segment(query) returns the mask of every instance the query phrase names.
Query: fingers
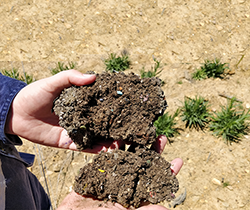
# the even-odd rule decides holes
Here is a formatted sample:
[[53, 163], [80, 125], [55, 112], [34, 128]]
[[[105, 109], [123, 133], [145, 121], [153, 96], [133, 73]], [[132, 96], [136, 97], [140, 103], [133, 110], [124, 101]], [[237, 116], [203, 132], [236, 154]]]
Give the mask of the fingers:
[[123, 140], [115, 140], [111, 143], [113, 144], [110, 144], [109, 149], [111, 149], [112, 150], [121, 148], [125, 146], [125, 144]]
[[109, 141], [102, 144], [97, 144], [93, 145], [93, 148], [89, 149], [91, 148], [83, 150], [83, 152], [98, 154], [99, 153], [102, 151], [106, 152], [112, 150], [118, 149], [124, 146], [125, 143], [121, 140], [117, 140], [113, 141]]
[[45, 79], [46, 83], [46, 87], [49, 92], [54, 93], [54, 92], [58, 94], [65, 88], [69, 87], [73, 85], [79, 86], [86, 85], [93, 83], [95, 81], [96, 77], [95, 75], [87, 74], [82, 74], [81, 72], [74, 70], [66, 70], [68, 71], [63, 71], [49, 78]]
[[[157, 152], [161, 154], [163, 152], [164, 148], [168, 141], [166, 137], [167, 136], [161, 135], [159, 135], [156, 140], [152, 146], [152, 150], [153, 149]], [[171, 163], [171, 169], [173, 174], [176, 175], [177, 175], [181, 168], [183, 164], [183, 163], [182, 159], [178, 158], [174, 159]]]
[[[107, 147], [103, 145], [96, 144], [95, 146], [94, 144], [92, 148], [89, 148], [81, 151], [84, 152], [89, 153], [96, 154], [100, 153], [102, 151], [106, 152], [108, 151], [108, 147]], [[77, 148], [76, 144], [70, 139], [69, 140], [69, 137], [67, 141], [63, 141], [63, 142], [61, 141], [58, 147], [60, 148], [73, 150], [76, 151], [80, 151]]]
[[82, 150], [82, 152], [94, 154], [97, 154], [101, 152], [102, 151], [107, 152], [107, 148], [105, 146], [96, 144], [95, 146], [94, 144], [92, 148], [88, 148], [84, 150]]
[[161, 135], [159, 135], [156, 140], [152, 145], [152, 149], [153, 149], [157, 152], [161, 154], [163, 152], [164, 148], [168, 141], [166, 137], [167, 136]]
[[182, 159], [178, 158], [174, 159], [171, 163], [171, 169], [173, 174], [176, 175], [177, 175], [181, 168], [183, 164], [183, 163]]
[[[116, 141], [108, 140], [104, 140], [106, 141], [99, 142], [95, 142], [95, 144], [90, 148], [81, 151], [83, 152], [97, 154], [101, 152], [102, 151], [106, 152], [110, 150], [118, 149], [124, 146], [125, 145], [124, 141], [120, 140], [114, 140]], [[76, 144], [74, 143], [67, 133], [67, 132], [65, 129], [59, 128], [58, 132], [60, 132], [60, 137], [57, 142], [48, 141], [46, 145], [50, 146], [57, 147], [65, 149], [69, 149], [77, 151], [79, 151], [77, 148]]]

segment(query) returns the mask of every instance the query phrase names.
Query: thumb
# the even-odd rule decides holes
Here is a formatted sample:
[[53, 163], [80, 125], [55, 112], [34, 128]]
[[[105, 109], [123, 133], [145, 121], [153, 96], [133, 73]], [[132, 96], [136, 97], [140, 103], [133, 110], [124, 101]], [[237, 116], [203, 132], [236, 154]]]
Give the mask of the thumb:
[[69, 87], [73, 85], [79, 86], [86, 85], [90, 84], [94, 82], [96, 78], [96, 76], [92, 74], [82, 74], [81, 72], [74, 70], [66, 70], [68, 71], [63, 71], [51, 77], [46, 79], [46, 86], [47, 91], [58, 94], [65, 88]]

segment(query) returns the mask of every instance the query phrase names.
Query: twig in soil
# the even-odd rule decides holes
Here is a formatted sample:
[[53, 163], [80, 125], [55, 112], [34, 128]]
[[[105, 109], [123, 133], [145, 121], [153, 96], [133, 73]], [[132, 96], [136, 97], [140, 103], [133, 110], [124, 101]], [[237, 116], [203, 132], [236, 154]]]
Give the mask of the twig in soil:
[[21, 62], [22, 64], [23, 72], [25, 80], [26, 85], [27, 84], [27, 80], [24, 68], [23, 62]]
[[187, 192], [186, 193], [186, 189], [185, 187], [185, 192], [181, 194], [174, 200], [173, 200], [172, 204], [174, 209], [176, 206], [177, 205], [179, 205], [185, 201]]
[[[33, 148], [36, 154], [36, 156], [38, 156], [39, 161], [39, 165], [42, 167], [39, 169], [43, 169], [41, 171], [41, 173], [44, 178], [44, 180], [48, 196], [51, 201], [51, 198], [48, 184], [46, 176], [47, 172], [46, 162], [44, 160], [44, 165], [43, 162], [43, 158], [41, 154], [42, 154], [42, 153], [41, 149], [39, 145], [35, 145], [34, 143]], [[38, 154], [37, 153], [35, 147], [36, 146], [38, 150]], [[51, 210], [53, 210], [53, 206], [51, 204]], [[46, 174], [45, 172], [46, 169]], [[39, 154], [39, 157], [38, 155]]]
[[[47, 176], [47, 179], [46, 177], [46, 176], [44, 177], [46, 181], [46, 179], [48, 180], [48, 184], [46, 185], [48, 185], [48, 189], [47, 192], [48, 190], [50, 200], [51, 200], [53, 199], [54, 201], [54, 195], [53, 191], [49, 191], [50, 188], [51, 190], [51, 182], [49, 176]], [[44, 161], [44, 167], [47, 175], [48, 170], [46, 164], [46, 162], [43, 155], [42, 148], [38, 145], [37, 145], [39, 153], [39, 155], [41, 154], [42, 161]], [[52, 205], [51, 204], [50, 210], [53, 210], [54, 209]]]
[[184, 74], [184, 78], [188, 81], [192, 83], [193, 83], [193, 80], [190, 76], [187, 70], [186, 72], [185, 70]]
[[209, 152], [208, 159], [207, 157], [206, 164], [209, 160], [211, 155], [211, 152]]
[[89, 2], [87, 6], [88, 8], [91, 2], [91, 0], [89, 0]]
[[238, 66], [243, 59], [245, 55], [242, 55], [239, 61], [236, 65], [236, 68], [238, 68]]
[[[223, 93], [219, 93], [219, 96], [229, 99], [232, 99], [234, 97], [230, 96], [229, 96]], [[238, 99], [234, 99], [238, 102], [243, 103], [243, 101]]]
[[162, 8], [164, 9], [162, 10], [161, 14], [162, 16], [166, 8]]
[[9, 14], [11, 14], [14, 7], [13, 5], [10, 10]]
[[[58, 188], [60, 187], [57, 187], [56, 192], [56, 201], [57, 205], [60, 199], [61, 193], [61, 192], [64, 186], [66, 177], [69, 167], [74, 159], [74, 151], [71, 151], [68, 155], [64, 162], [63, 163], [60, 169], [60, 170], [57, 181], [57, 186], [59, 185], [59, 181], [62, 181], [61, 188], [59, 189], [60, 191], [58, 194]], [[69, 162], [67, 166], [65, 168], [65, 172], [62, 174], [64, 175], [62, 179], [60, 177], [61, 174], [63, 169], [64, 169], [64, 167], [66, 164], [69, 159]], [[71, 159], [70, 157], [71, 155]]]
[[12, 72], [14, 80], [15, 78], [15, 74], [13, 64], [13, 62], [11, 62]]

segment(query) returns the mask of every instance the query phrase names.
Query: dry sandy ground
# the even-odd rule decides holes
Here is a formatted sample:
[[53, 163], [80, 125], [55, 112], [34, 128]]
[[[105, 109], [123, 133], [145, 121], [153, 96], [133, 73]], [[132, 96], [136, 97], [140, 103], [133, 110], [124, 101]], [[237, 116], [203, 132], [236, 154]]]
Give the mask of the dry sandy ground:
[[[56, 66], [57, 61], [76, 61], [78, 70], [82, 71], [93, 70], [100, 72], [105, 68], [102, 59], [107, 57], [112, 52], [119, 53], [125, 48], [129, 51], [132, 64], [130, 71], [138, 72], [144, 65], [147, 70], [153, 65], [152, 55], [162, 61], [164, 70], [160, 76], [166, 83], [163, 88], [169, 105], [168, 111], [172, 114], [184, 102], [184, 96], [192, 97], [196, 95], [202, 96], [210, 101], [212, 110], [220, 110], [220, 105], [226, 105], [226, 99], [219, 96], [219, 92], [234, 96], [243, 101], [244, 108], [250, 104], [249, 93], [250, 56], [249, 52], [250, 16], [250, 2], [246, 0], [220, 0], [216, 1], [208, 0], [167, 0], [152, 1], [146, 0], [110, 0], [104, 1], [96, 0], [40, 1], [36, 0], [18, 1], [0, 1], [0, 67], [10, 69], [12, 65], [22, 71], [22, 63], [26, 72], [34, 75], [37, 80], [51, 75], [49, 70]], [[184, 129], [179, 136], [173, 139], [173, 143], [166, 146], [163, 156], [169, 161], [176, 157], [183, 158], [184, 165], [178, 176], [180, 183], [180, 189], [177, 195], [187, 190], [187, 197], [184, 203], [175, 209], [209, 210], [214, 209], [250, 209], [250, 146], [249, 142], [250, 136], [245, 136], [239, 144], [228, 145], [208, 132]], [[33, 153], [37, 152], [37, 162], [31, 169], [44, 185], [44, 181], [38, 159], [43, 159], [43, 164], [46, 168], [48, 186], [54, 207], [71, 190], [75, 174], [88, 158], [86, 154], [40, 147], [40, 154], [44, 157], [39, 156], [38, 148], [25, 141], [25, 145], [19, 149]], [[187, 77], [207, 59], [220, 58], [222, 62], [229, 63], [231, 68], [235, 73], [226, 80], [210, 79], [204, 81], [190, 82]], [[229, 187], [223, 187], [212, 183], [213, 178], [229, 182]], [[181, 122], [177, 126], [184, 128]], [[163, 204], [169, 208], [168, 203]]]

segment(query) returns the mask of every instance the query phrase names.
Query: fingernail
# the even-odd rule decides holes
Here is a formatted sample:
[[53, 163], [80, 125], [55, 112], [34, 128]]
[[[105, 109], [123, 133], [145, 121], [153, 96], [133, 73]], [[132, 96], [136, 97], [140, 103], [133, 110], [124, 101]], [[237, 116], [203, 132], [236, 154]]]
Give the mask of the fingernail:
[[82, 76], [85, 78], [90, 78], [96, 76], [93, 74], [83, 74]]
[[176, 175], [174, 169], [174, 163], [173, 165], [172, 163], [170, 167], [172, 174]]
[[78, 150], [76, 144], [73, 142], [74, 143], [70, 144], [69, 149], [74, 150]]

